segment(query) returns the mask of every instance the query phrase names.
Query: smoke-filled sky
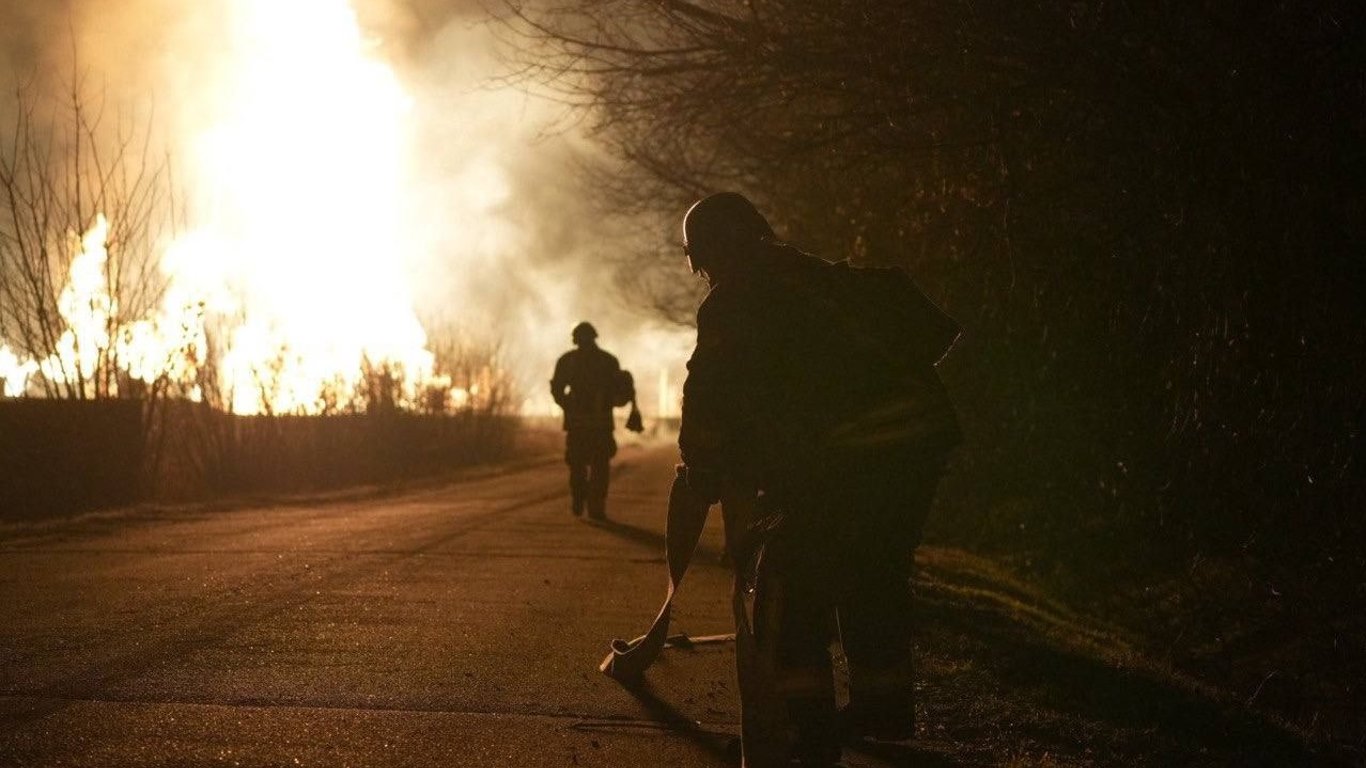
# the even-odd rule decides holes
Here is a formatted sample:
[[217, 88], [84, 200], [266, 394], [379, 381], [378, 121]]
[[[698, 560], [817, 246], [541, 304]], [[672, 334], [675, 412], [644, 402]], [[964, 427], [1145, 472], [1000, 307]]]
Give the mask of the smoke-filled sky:
[[[479, 342], [500, 342], [528, 395], [540, 395], [556, 355], [569, 347], [569, 328], [580, 319], [592, 320], [602, 333], [601, 342], [635, 372], [647, 412], [655, 409], [660, 367], [667, 367], [676, 387], [689, 340], [676, 329], [660, 329], [621, 302], [613, 286], [612, 265], [623, 249], [655, 243], [672, 233], [614, 230], [599, 214], [577, 168], [601, 160], [561, 107], [493, 82], [505, 70], [498, 53], [498, 36], [477, 0], [353, 0], [353, 8], [373, 47], [370, 56], [391, 67], [408, 99], [405, 195], [401, 216], [408, 239], [400, 253], [375, 253], [372, 262], [348, 267], [403, 275], [419, 315], [435, 337], [451, 327]], [[177, 156], [214, 126], [242, 52], [229, 53], [226, 32], [236, 0], [0, 0], [0, 43], [4, 49], [0, 80], [7, 88], [34, 76], [51, 85], [70, 75], [72, 54], [112, 103], [153, 109], [155, 126]], [[329, 132], [328, 126], [280, 126], [282, 141], [304, 141]], [[343, 145], [335, 161], [345, 167], [368, 154], [384, 148]], [[309, 7], [315, 0], [273, 0], [265, 8]], [[300, 220], [300, 228], [348, 226], [346, 222]], [[0, 103], [0, 120], [13, 106], [8, 98]]]

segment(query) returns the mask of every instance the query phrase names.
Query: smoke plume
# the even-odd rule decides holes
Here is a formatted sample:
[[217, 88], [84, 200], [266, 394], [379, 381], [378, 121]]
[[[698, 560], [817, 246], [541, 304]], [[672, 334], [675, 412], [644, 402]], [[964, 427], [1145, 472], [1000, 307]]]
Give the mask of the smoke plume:
[[[615, 266], [628, 249], [656, 245], [671, 233], [632, 231], [600, 211], [580, 169], [605, 161], [562, 106], [536, 98], [499, 80], [505, 71], [497, 32], [483, 7], [469, 0], [352, 0], [373, 58], [391, 68], [408, 99], [403, 198], [400, 216], [405, 241], [391, 250], [379, 247], [363, 262], [345, 267], [371, 272], [380, 286], [389, 274], [401, 281], [429, 335], [455, 334], [477, 344], [499, 344], [533, 412], [548, 412], [544, 389], [555, 357], [569, 346], [569, 330], [578, 320], [590, 320], [599, 328], [601, 343], [635, 371], [644, 409], [673, 408], [672, 395], [657, 391], [662, 377], [676, 390], [689, 340], [679, 329], [659, 326], [623, 301], [614, 284]], [[37, 4], [14, 0], [0, 0], [0, 43], [4, 48], [0, 80], [7, 85], [29, 82], [58, 95], [76, 72], [110, 104], [126, 105], [150, 119], [160, 142], [176, 157], [192, 153], [221, 118], [243, 56], [225, 43], [234, 13], [232, 0], [67, 0]], [[213, 206], [221, 191], [190, 173], [190, 212]], [[355, 146], [340, 149], [334, 161], [343, 171], [360, 157], [394, 148]], [[348, 226], [349, 222], [300, 219], [299, 229]], [[314, 0], [271, 4], [307, 15]], [[279, 141], [309, 141], [282, 123]], [[310, 43], [307, 23], [296, 30], [301, 51]], [[298, 201], [299, 212], [315, 215], [305, 201]], [[8, 120], [9, 100], [0, 107], [0, 119]], [[372, 308], [356, 306], [358, 318]]]

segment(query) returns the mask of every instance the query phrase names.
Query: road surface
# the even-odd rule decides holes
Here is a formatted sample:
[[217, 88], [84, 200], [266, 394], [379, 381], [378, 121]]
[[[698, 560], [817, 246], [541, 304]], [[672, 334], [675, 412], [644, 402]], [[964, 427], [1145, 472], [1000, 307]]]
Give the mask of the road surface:
[[[666, 652], [641, 691], [629, 692], [595, 670], [611, 638], [641, 632], [663, 596], [663, 508], [674, 454], [665, 448], [626, 447], [616, 462], [608, 525], [592, 526], [569, 515], [562, 466], [550, 460], [471, 477], [442, 486], [245, 505], [140, 508], [0, 529], [0, 765], [143, 766], [722, 766], [739, 717], [729, 645]], [[1293, 764], [1311, 761], [1297, 739], [1134, 654], [1117, 634], [1084, 621], [986, 561], [955, 550], [924, 548], [917, 588], [922, 625], [919, 737], [911, 743], [870, 745], [846, 752], [848, 766]], [[729, 632], [728, 575], [720, 563], [720, 521], [712, 520], [683, 591], [674, 626], [696, 635]]]

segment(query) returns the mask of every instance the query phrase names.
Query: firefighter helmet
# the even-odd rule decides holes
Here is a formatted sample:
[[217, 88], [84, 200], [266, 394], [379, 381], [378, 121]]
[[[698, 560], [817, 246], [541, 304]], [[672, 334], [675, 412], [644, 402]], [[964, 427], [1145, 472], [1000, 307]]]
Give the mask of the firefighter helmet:
[[684, 250], [693, 273], [712, 268], [718, 259], [723, 259], [745, 247], [753, 245], [765, 238], [773, 237], [773, 231], [767, 220], [747, 198], [735, 192], [724, 192], [707, 196], [691, 206], [685, 215], [683, 222]]
[[585, 321], [578, 324], [574, 327], [571, 333], [571, 338], [576, 345], [582, 345], [595, 339], [599, 336], [595, 328], [591, 323]]

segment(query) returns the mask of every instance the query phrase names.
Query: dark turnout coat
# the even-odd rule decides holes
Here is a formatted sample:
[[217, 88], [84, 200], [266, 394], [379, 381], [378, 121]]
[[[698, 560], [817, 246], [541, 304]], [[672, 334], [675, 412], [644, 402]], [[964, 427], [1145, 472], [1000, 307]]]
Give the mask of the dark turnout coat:
[[832, 264], [782, 244], [765, 244], [754, 253], [743, 277], [716, 285], [700, 306], [697, 318], [697, 346], [688, 364], [679, 445], [685, 464], [767, 491], [800, 487], [804, 479], [872, 452], [911, 450], [942, 458], [960, 438], [955, 412], [933, 368], [959, 335], [958, 326], [923, 296], [906, 275], [898, 270], [854, 268], [843, 262]]
[[616, 384], [620, 366], [616, 357], [596, 346], [586, 346], [569, 351], [558, 359], [550, 385], [552, 397], [563, 410], [563, 429], [568, 432], [612, 432], [614, 427], [613, 409]]

